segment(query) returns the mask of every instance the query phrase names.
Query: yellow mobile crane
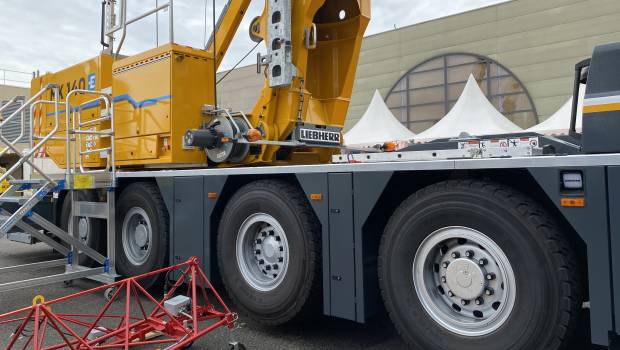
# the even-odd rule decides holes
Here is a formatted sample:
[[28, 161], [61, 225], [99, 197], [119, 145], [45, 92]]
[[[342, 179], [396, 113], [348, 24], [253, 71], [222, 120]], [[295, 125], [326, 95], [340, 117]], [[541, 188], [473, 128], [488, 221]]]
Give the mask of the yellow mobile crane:
[[[129, 57], [120, 54], [130, 24], [143, 17], [128, 20], [126, 1], [105, 0], [102, 5], [102, 45], [106, 48], [99, 56], [55, 73], [49, 73], [35, 78], [32, 83], [32, 96], [49, 83], [58, 84], [61, 101], [73, 90], [105, 91], [113, 96], [113, 111], [106, 111], [101, 101], [86, 102], [93, 97], [88, 94], [76, 93], [67, 100], [75, 107], [71, 118], [78, 118], [89, 132], [114, 129], [115, 135], [115, 164], [119, 167], [149, 166], [171, 168], [190, 165], [201, 166], [209, 163], [227, 165], [324, 163], [329, 161], [335, 146], [340, 146], [342, 129], [350, 100], [362, 39], [370, 17], [370, 0], [343, 0], [265, 1], [264, 13], [252, 21], [250, 33], [251, 40], [266, 42], [267, 54], [258, 58], [258, 68], [264, 67], [265, 84], [260, 97], [250, 114], [217, 105], [215, 75], [250, 4], [251, 0], [231, 0], [225, 7], [206, 49], [175, 45], [172, 24], [170, 31], [170, 43]], [[95, 150], [110, 148], [110, 139], [93, 133], [82, 140], [83, 155], [81, 160], [86, 168], [99, 168], [108, 165], [107, 158]], [[41, 104], [34, 117], [41, 127], [40, 134], [46, 134], [55, 127], [53, 105]], [[56, 164], [64, 167], [67, 143], [60, 139], [50, 141], [46, 151]], [[60, 136], [66, 128], [63, 123], [65, 111], [61, 111]], [[109, 119], [100, 118], [113, 112], [113, 128]]]

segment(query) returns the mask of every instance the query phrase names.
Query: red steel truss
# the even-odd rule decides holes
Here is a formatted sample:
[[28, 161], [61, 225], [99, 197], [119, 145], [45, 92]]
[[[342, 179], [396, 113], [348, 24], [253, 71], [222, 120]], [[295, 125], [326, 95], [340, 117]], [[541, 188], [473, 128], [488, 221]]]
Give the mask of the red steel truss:
[[[69, 349], [74, 350], [125, 349], [155, 345], [170, 350], [188, 348], [198, 339], [221, 327], [227, 327], [232, 331], [237, 321], [237, 315], [231, 311], [214, 288], [200, 267], [198, 259], [194, 257], [184, 263], [89, 290], [46, 302], [41, 296], [34, 299], [33, 306], [0, 315], [0, 327], [15, 327], [8, 341], [7, 350], [18, 349], [51, 350]], [[107, 291], [109, 299], [98, 313], [58, 313], [53, 311], [65, 303], [74, 301], [79, 297]], [[164, 296], [158, 300], [139, 284], [140, 280], [158, 275], [168, 276], [174, 273], [180, 276]], [[171, 314], [163, 304], [177, 295], [186, 295], [191, 301], [190, 305], [176, 315]], [[115, 314], [109, 311], [114, 306], [119, 307], [120, 302], [125, 312]], [[219, 305], [217, 309], [209, 300], [209, 295], [215, 298]], [[188, 288], [185, 294], [176, 294], [183, 286]]]

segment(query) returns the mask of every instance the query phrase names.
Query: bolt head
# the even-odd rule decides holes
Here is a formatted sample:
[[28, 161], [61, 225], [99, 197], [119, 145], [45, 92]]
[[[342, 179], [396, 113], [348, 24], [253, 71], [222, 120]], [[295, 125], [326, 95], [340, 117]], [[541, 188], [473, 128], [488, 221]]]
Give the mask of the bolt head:
[[275, 236], [275, 240], [277, 241], [281, 241], [281, 237], [279, 236]]
[[261, 250], [257, 249], [255, 252], [256, 256], [257, 255], [261, 254]]
[[454, 297], [454, 293], [452, 291], [448, 291], [448, 293], [447, 293], [449, 297]]
[[448, 268], [449, 264], [449, 262], [443, 262], [442, 265], [443, 268]]
[[262, 240], [261, 239], [257, 239], [256, 242], [256, 244], [261, 244], [262, 242]]
[[275, 232], [273, 231], [269, 231], [269, 236], [274, 236], [275, 234]]
[[485, 294], [489, 296], [493, 295], [494, 293], [493, 289], [489, 288], [488, 287], [485, 291]]
[[284, 251], [284, 247], [279, 247], [279, 249], [281, 252]]
[[488, 264], [488, 260], [484, 258], [483, 258], [479, 260], [479, 265], [484, 266]]
[[454, 252], [451, 254], [452, 258], [456, 259], [460, 257], [460, 254], [458, 252]]
[[283, 262], [284, 260], [283, 256], [282, 258], [281, 256], [279, 259], [278, 257], [278, 262]]
[[496, 277], [494, 273], [489, 273], [486, 275], [486, 279], [489, 280], [494, 280]]
[[276, 264], [274, 264], [273, 267], [274, 270], [278, 270], [279, 268], [280, 267]]
[[464, 299], [462, 300], [461, 301], [461, 305], [464, 306], [468, 305], [469, 303], [469, 301]]
[[465, 256], [469, 258], [472, 258], [474, 255], [475, 254], [474, 251], [470, 250], [468, 250], [467, 252], [466, 250]]
[[259, 264], [262, 265], [264, 264], [264, 260], [262, 258], [260, 261], [259, 259]]
[[441, 282], [444, 283], [448, 282], [447, 281], [446, 277], [444, 276], [441, 277]]
[[482, 298], [478, 298], [475, 300], [475, 304], [477, 305], [481, 305], [485, 302], [484, 301]]
[[268, 271], [272, 270], [271, 269], [271, 267], [272, 266], [268, 265], [264, 268]]
[[266, 232], [262, 232], [261, 235], [262, 237], [266, 237], [267, 235], [267, 233]]

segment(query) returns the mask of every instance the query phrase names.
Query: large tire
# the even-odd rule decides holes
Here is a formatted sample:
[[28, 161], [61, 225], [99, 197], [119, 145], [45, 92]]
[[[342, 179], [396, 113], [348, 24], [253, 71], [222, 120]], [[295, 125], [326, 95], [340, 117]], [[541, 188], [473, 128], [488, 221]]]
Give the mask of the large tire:
[[[105, 220], [81, 217], [78, 220], [78, 237], [82, 242], [105, 256], [105, 241], [106, 235]], [[62, 203], [60, 221], [60, 227], [69, 233], [69, 220], [72, 209], [71, 206], [71, 196], [68, 192]], [[78, 201], [88, 201], [92, 202], [97, 201], [97, 194], [92, 191], [77, 191]], [[80, 254], [78, 261], [79, 264], [85, 266], [95, 266], [96, 262], [84, 254]]]
[[398, 331], [409, 345], [417, 349], [460, 350], [494, 349], [529, 350], [554, 350], [564, 348], [575, 329], [581, 305], [582, 281], [576, 256], [553, 218], [531, 199], [503, 185], [474, 180], [444, 182], [426, 188], [411, 196], [394, 213], [385, 230], [379, 254], [379, 280], [386, 307]]
[[[118, 273], [126, 277], [140, 275], [165, 267], [168, 262], [169, 215], [158, 188], [155, 184], [146, 182], [137, 182], [125, 187], [117, 201], [116, 250], [116, 268]], [[140, 280], [141, 285], [146, 288], [152, 287], [160, 282], [162, 276], [153, 276], [149, 278]]]
[[251, 183], [240, 189], [231, 199], [224, 210], [219, 227], [218, 242], [218, 262], [222, 279], [228, 293], [239, 311], [260, 323], [271, 326], [283, 324], [301, 315], [316, 311], [321, 299], [320, 256], [320, 231], [318, 221], [302, 191], [287, 182], [281, 181], [265, 180]]

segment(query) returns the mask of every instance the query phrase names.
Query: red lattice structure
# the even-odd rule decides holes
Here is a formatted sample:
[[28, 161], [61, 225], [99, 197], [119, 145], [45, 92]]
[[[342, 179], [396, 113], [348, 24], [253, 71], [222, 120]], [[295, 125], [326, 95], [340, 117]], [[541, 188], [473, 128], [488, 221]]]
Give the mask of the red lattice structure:
[[[230, 331], [236, 326], [237, 315], [231, 311], [214, 288], [200, 267], [197, 258], [191, 258], [185, 263], [89, 290], [46, 302], [41, 296], [33, 299], [33, 306], [8, 313], [0, 315], [0, 328], [14, 327], [5, 349], [59, 350], [64, 349], [128, 349], [136, 347], [153, 348], [153, 345], [168, 350], [188, 348], [198, 339], [219, 328], [227, 326]], [[105, 291], [108, 297], [102, 309], [95, 313], [62, 313], [53, 311], [62, 308], [62, 304], [73, 303], [78, 298]], [[158, 300], [139, 284], [140, 280], [161, 274], [167, 277], [172, 274], [180, 276], [163, 297]], [[217, 309], [209, 300], [209, 296], [214, 297], [219, 305]], [[123, 312], [110, 312], [113, 307], [118, 309], [122, 307]], [[175, 304], [175, 309], [171, 312], [169, 303]], [[180, 289], [186, 289], [185, 295], [180, 293]]]

